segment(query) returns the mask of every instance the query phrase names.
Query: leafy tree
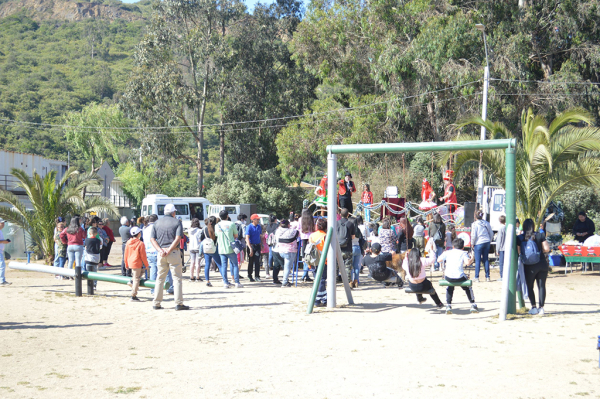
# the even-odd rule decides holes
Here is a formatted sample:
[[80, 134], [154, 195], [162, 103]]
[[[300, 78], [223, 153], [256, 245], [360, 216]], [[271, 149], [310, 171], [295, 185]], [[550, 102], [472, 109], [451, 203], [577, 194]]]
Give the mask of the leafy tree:
[[151, 178], [149, 171], [140, 171], [131, 163], [120, 164], [120, 165], [117, 175], [119, 179], [123, 184], [122, 188], [124, 193], [132, 200], [134, 206], [138, 209], [140, 209], [141, 204], [147, 193], [147, 190], [150, 184]]
[[[232, 23], [231, 12], [241, 12], [245, 8], [240, 1], [193, 0], [186, 2], [168, 0], [155, 3], [155, 9], [146, 35], [137, 48], [135, 55], [136, 64], [123, 98], [123, 107], [143, 127], [161, 126], [169, 129], [156, 132], [147, 128], [144, 136], [145, 146], [152, 152], [157, 152], [168, 158], [181, 158], [195, 161], [197, 169], [197, 193], [201, 196], [204, 170], [204, 121], [207, 104], [212, 94], [211, 81], [219, 69], [220, 56], [227, 52], [227, 43], [221, 34]], [[190, 138], [195, 141], [197, 149], [195, 156], [187, 156], [184, 150]], [[184, 128], [173, 129], [176, 125]]]
[[[549, 125], [541, 115], [535, 115], [531, 108], [527, 111], [523, 110], [521, 122], [522, 136], [517, 145], [516, 156], [517, 215], [521, 220], [532, 217], [538, 226], [544, 217], [544, 212], [551, 202], [566, 191], [588, 187], [600, 187], [600, 159], [598, 155], [600, 150], [600, 128], [591, 126], [595, 120], [587, 110], [575, 108], [558, 115]], [[502, 184], [505, 182], [505, 153], [501, 150], [482, 152], [482, 166]], [[472, 117], [461, 122], [459, 126], [475, 125], [485, 126], [493, 139], [516, 137], [501, 122], [484, 121], [479, 117]], [[456, 155], [454, 170], [460, 175], [479, 167], [480, 151], [462, 151]], [[462, 133], [457, 140], [478, 140], [478, 136]], [[449, 157], [448, 153], [441, 159], [444, 165]]]
[[90, 159], [92, 172], [96, 172], [107, 157], [111, 157], [117, 160], [117, 146], [124, 143], [129, 136], [128, 130], [116, 130], [112, 128], [125, 128], [130, 126], [129, 122], [125, 117], [122, 111], [115, 105], [105, 105], [92, 103], [83, 108], [81, 112], [71, 112], [65, 115], [64, 120], [65, 125], [75, 127], [65, 127], [65, 137], [70, 142], [88, 158]]
[[288, 187], [275, 169], [263, 170], [256, 166], [251, 167], [241, 164], [235, 164], [225, 176], [217, 176], [207, 194], [207, 199], [213, 203], [220, 204], [229, 204], [252, 203], [257, 204], [260, 213], [275, 213], [280, 216], [286, 215], [292, 210], [297, 211], [301, 210], [304, 194], [302, 189]]
[[73, 168], [67, 171], [61, 181], [57, 181], [57, 171], [50, 171], [44, 178], [35, 172], [31, 178], [23, 170], [12, 168], [11, 173], [18, 181], [18, 186], [24, 190], [31, 205], [25, 203], [15, 195], [8, 191], [0, 190], [0, 202], [7, 203], [10, 207], [0, 206], [0, 217], [28, 232], [36, 248], [45, 258], [47, 264], [52, 264], [54, 257], [54, 233], [55, 221], [57, 217], [92, 212], [106, 212], [114, 215], [118, 215], [116, 207], [107, 200], [101, 197], [91, 197], [83, 198], [84, 190], [89, 187], [99, 186], [100, 182], [99, 177], [91, 173], [81, 174]]

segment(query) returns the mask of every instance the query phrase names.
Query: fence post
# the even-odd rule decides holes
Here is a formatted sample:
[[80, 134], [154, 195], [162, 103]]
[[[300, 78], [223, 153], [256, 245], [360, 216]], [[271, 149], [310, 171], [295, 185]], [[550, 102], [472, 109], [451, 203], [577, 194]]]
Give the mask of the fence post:
[[82, 275], [81, 266], [76, 266], [75, 269], [75, 294], [78, 298], [82, 296]]

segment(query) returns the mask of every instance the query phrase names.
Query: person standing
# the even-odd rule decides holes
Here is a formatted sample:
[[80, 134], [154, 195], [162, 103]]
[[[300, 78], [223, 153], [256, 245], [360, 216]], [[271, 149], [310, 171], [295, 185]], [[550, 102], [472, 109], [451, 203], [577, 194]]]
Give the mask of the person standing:
[[202, 255], [201, 252], [201, 241], [200, 237], [202, 232], [199, 219], [193, 217], [190, 228], [188, 231], [189, 237], [190, 267], [190, 281], [202, 281], [200, 274], [200, 260]]
[[[139, 227], [135, 226], [130, 229], [131, 238], [128, 241], [125, 251], [125, 260], [126, 268], [132, 270], [132, 280], [130, 284], [132, 288], [131, 297], [131, 301], [140, 301], [137, 297], [140, 281], [144, 268], [148, 268], [149, 264], [146, 254], [145, 244], [139, 239], [142, 238], [142, 231]], [[139, 226], [143, 226], [142, 222]]]
[[5, 220], [0, 217], [0, 286], [5, 286], [13, 284], [6, 281], [5, 277], [5, 273], [6, 265], [4, 254], [4, 245], [9, 243], [12, 241], [9, 239], [5, 239], [2, 230], [5, 225]]
[[424, 251], [425, 245], [425, 240], [424, 233], [425, 227], [423, 219], [420, 215], [416, 221], [416, 225], [414, 226], [413, 233], [413, 237], [415, 241], [415, 246], [419, 249], [421, 253]]
[[[158, 273], [158, 268], [157, 264], [158, 256], [158, 251], [154, 247], [151, 240], [151, 232], [153, 228], [154, 223], [158, 220], [158, 216], [155, 213], [147, 217], [148, 222], [144, 224], [148, 225], [143, 229], [142, 237], [146, 252], [146, 258], [147, 258], [150, 271], [150, 280], [156, 281]], [[169, 283], [169, 287], [166, 294], [173, 295], [174, 291], [172, 275], [171, 271], [169, 270], [166, 281]], [[151, 289], [151, 294], [154, 295], [154, 289]]]
[[[260, 268], [261, 246], [261, 237], [262, 227], [260, 224], [260, 217], [256, 214], [251, 214], [251, 225], [246, 226], [245, 237], [248, 250], [248, 277], [251, 283], [252, 282], [256, 281], [261, 283], [260, 276]], [[253, 267], [255, 278], [252, 277]]]
[[297, 239], [299, 235], [298, 230], [291, 228], [289, 220], [283, 219], [280, 225], [276, 232], [276, 238], [277, 244], [275, 251], [284, 259], [284, 272], [282, 288], [291, 287], [291, 283], [288, 281], [290, 272], [294, 261], [295, 261], [297, 252]]
[[80, 225], [80, 221], [79, 217], [73, 217], [70, 222], [69, 226], [61, 232], [60, 237], [63, 243], [67, 244], [68, 268], [71, 269], [74, 262], [76, 266], [84, 267], [82, 261], [84, 246], [84, 240], [86, 236], [86, 232]]
[[496, 253], [498, 257], [499, 261], [500, 281], [502, 281], [503, 275], [504, 257], [505, 251], [506, 226], [505, 225], [506, 221], [506, 217], [502, 214], [499, 218], [499, 222], [502, 224], [498, 231], [496, 239]]
[[[65, 225], [63, 217], [58, 217], [55, 222], [54, 237], [55, 242], [54, 249], [55, 257], [53, 262], [53, 266], [56, 267], [64, 267], [65, 260], [63, 258], [63, 264], [60, 266], [59, 262], [60, 262], [58, 254], [59, 249], [58, 248], [59, 244], [64, 245], [60, 239], [59, 235], [64, 229]], [[62, 224], [62, 228], [58, 226]], [[61, 276], [55, 276], [58, 278]], [[66, 245], [65, 250], [66, 252]]]
[[152, 244], [158, 253], [158, 274], [154, 299], [154, 310], [162, 309], [161, 304], [163, 297], [163, 286], [169, 270], [172, 272], [174, 279], [174, 289], [176, 306], [175, 310], [188, 310], [190, 307], [183, 304], [182, 284], [182, 267], [180, 253], [179, 249], [180, 241], [183, 235], [183, 229], [181, 221], [176, 218], [176, 207], [172, 204], [167, 204], [164, 209], [164, 217], [153, 224], [150, 237]]
[[[315, 244], [320, 254], [323, 252], [326, 235], [327, 227], [327, 220], [324, 218], [319, 218], [316, 223], [316, 231], [310, 235], [309, 240], [310, 243]], [[325, 264], [315, 300], [315, 307], [325, 307], [327, 302], [327, 293], [326, 289], [327, 277], [327, 265]]]
[[[342, 257], [348, 278], [348, 282], [351, 282], [353, 263], [352, 242], [355, 238], [356, 233], [355, 230], [355, 224], [350, 222], [348, 218], [350, 211], [343, 207], [340, 212], [341, 219], [337, 222], [337, 232], [340, 248], [342, 253]], [[341, 274], [343, 271], [339, 270]]]
[[444, 184], [444, 196], [439, 199], [447, 204], [448, 208], [448, 212], [453, 214], [456, 209], [457, 200], [456, 193], [456, 189], [453, 183], [453, 178], [454, 172], [451, 170], [447, 170], [444, 174], [443, 178]]
[[109, 240], [108, 244], [103, 248], [103, 252], [102, 257], [104, 267], [110, 267], [110, 264], [108, 262], [108, 258], [110, 254], [113, 243], [116, 241], [113, 230], [109, 227], [109, 219], [105, 218], [101, 226], [104, 230], [108, 236]]
[[125, 249], [127, 241], [131, 238], [130, 233], [130, 221], [126, 216], [122, 216], [120, 220], [121, 225], [119, 229], [119, 233], [121, 237], [122, 241], [122, 255], [121, 272], [122, 276], [127, 276], [131, 277], [131, 271], [125, 268]]
[[[84, 256], [85, 270], [89, 272], [96, 272], [100, 261], [100, 255], [102, 247], [102, 241], [99, 237], [98, 228], [94, 226], [90, 226], [87, 232], [87, 237], [85, 240], [85, 254]], [[94, 281], [94, 286], [97, 286], [97, 281]]]
[[217, 223], [217, 219], [215, 216], [211, 216], [205, 220], [205, 226], [202, 230], [200, 237], [200, 243], [201, 251], [204, 255], [205, 265], [205, 278], [207, 287], [212, 287], [209, 274], [211, 262], [211, 260], [214, 261], [221, 274], [223, 274], [216, 233], [215, 232], [215, 227]]
[[351, 217], [347, 220], [354, 225], [355, 235], [352, 241], [352, 275], [350, 280], [350, 288], [358, 288], [359, 282], [359, 273], [363, 257], [363, 252], [361, 243], [364, 241], [364, 236], [362, 232], [359, 227], [362, 222], [362, 217], [360, 215], [356, 218]]
[[356, 188], [352, 179], [352, 173], [346, 172], [344, 179], [338, 182], [338, 186], [339, 205], [340, 209], [344, 208], [347, 209], [348, 213], [353, 214], [352, 193], [356, 192]]
[[[544, 234], [535, 231], [535, 224], [532, 219], [526, 219], [523, 223], [523, 233], [517, 236], [517, 249], [524, 268], [525, 276], [531, 308], [528, 314], [535, 315], [544, 315], [544, 308], [546, 293], [546, 281], [549, 269], [545, 254], [549, 253], [550, 249]], [[534, 283], [537, 283], [539, 295], [539, 307], [536, 307], [536, 299], [534, 291]]]
[[[67, 252], [67, 245], [63, 243], [60, 238], [60, 234], [65, 228], [65, 223], [62, 221], [58, 222], [54, 237], [56, 251], [55, 254], [55, 262], [54, 267], [58, 267], [63, 268], [66, 262]], [[55, 277], [58, 279], [68, 279], [68, 277], [64, 277], [57, 275]], [[58, 259], [58, 265], [56, 262]]]
[[370, 211], [369, 207], [373, 204], [373, 194], [370, 189], [370, 185], [368, 184], [364, 184], [365, 188], [362, 194], [361, 198], [361, 202], [364, 206], [364, 210], [365, 220], [367, 223], [370, 222]]
[[[429, 239], [433, 240], [436, 247], [436, 259], [443, 253], [445, 248], [445, 239], [446, 227], [444, 224], [440, 214], [436, 212], [433, 216], [433, 219], [429, 226], [428, 231]], [[439, 264], [436, 260], [434, 264], [435, 270], [439, 270]]]
[[491, 226], [487, 221], [483, 220], [483, 211], [476, 211], [476, 220], [471, 227], [471, 244], [474, 250], [475, 260], [475, 282], [479, 282], [480, 263], [483, 259], [486, 278], [486, 281], [490, 282], [489, 255], [489, 251], [492, 239], [493, 239], [493, 232]]
[[595, 226], [592, 220], [588, 218], [586, 212], [582, 211], [578, 213], [578, 219], [575, 223], [573, 229], [573, 234], [575, 235], [575, 239], [581, 243], [583, 243], [585, 240], [593, 235], [595, 231]]
[[[315, 230], [315, 224], [314, 219], [311, 213], [308, 209], [303, 209], [299, 222], [300, 240], [301, 245], [300, 252], [300, 259], [304, 259], [305, 249], [308, 244], [308, 240], [310, 236]], [[305, 262], [303, 262], [303, 272], [302, 281], [307, 282], [312, 282], [312, 279], [308, 275], [309, 269], [309, 265]]]
[[237, 255], [232, 247], [231, 243], [238, 237], [236, 225], [230, 221], [227, 210], [222, 210], [219, 214], [221, 221], [216, 226], [216, 230], [219, 253], [221, 260], [221, 272], [225, 289], [232, 287], [227, 278], [228, 260], [231, 264], [232, 276], [234, 280], [236, 288], [243, 288], [239, 281], [239, 268]]
[[[237, 255], [238, 264], [241, 268], [241, 266], [245, 260], [248, 251], [248, 247], [246, 246], [245, 233], [247, 222], [247, 215], [243, 214], [238, 214], [238, 219], [235, 223], [237, 230], [237, 239], [241, 242], [243, 246], [243, 250]], [[232, 270], [232, 279], [234, 278]]]
[[266, 227], [266, 231], [267, 237], [266, 241], [269, 248], [268, 263], [266, 269], [266, 274], [269, 278], [269, 270], [273, 268], [274, 259], [273, 258], [273, 251], [275, 244], [275, 232], [279, 226], [276, 215], [272, 214], [268, 217], [270, 222]]

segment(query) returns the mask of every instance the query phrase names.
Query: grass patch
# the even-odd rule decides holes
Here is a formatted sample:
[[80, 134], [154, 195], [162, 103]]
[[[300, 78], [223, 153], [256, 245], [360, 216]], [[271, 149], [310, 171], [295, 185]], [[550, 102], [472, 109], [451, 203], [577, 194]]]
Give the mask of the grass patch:
[[436, 386], [441, 387], [445, 387], [445, 384], [439, 384]]
[[12, 354], [3, 354], [2, 357], [7, 357], [14, 356]]
[[569, 383], [572, 385], [577, 385], [577, 383], [572, 381], [572, 382]]
[[39, 386], [34, 387], [39, 391], [43, 391], [47, 389], [48, 389], [48, 388], [40, 386]]
[[54, 372], [50, 373], [47, 373], [46, 376], [54, 376], [60, 379], [64, 379], [70, 376], [68, 375], [62, 374]]
[[13, 391], [15, 390], [10, 387], [3, 386], [1, 387], [0, 388], [1, 389], [3, 389], [9, 392], [15, 392]]
[[141, 390], [143, 388], [139, 387], [127, 387], [119, 386], [121, 387], [114, 388], [110, 387], [105, 389], [107, 391], [114, 394], [129, 394], [137, 392]]
[[18, 384], [16, 385], [28, 385], [31, 383], [27, 381], [20, 381], [16, 383]]
[[581, 359], [580, 361], [588, 363], [594, 361], [593, 359]]
[[580, 396], [589, 396], [589, 393], [587, 392], [577, 392], [579, 393], [575, 393], [575, 395]]

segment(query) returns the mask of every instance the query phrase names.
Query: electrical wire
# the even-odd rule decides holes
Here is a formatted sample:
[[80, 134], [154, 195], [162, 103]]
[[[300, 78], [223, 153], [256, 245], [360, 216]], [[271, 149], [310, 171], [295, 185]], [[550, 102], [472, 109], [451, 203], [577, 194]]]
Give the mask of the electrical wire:
[[550, 81], [528, 80], [513, 80], [507, 79], [491, 78], [488, 80], [493, 81], [507, 82], [516, 83], [527, 83], [548, 84], [552, 84], [556, 85], [563, 84], [567, 84], [590, 85], [600, 85], [600, 82], [568, 82]]
[[[209, 124], [202, 125], [205, 127], [224, 126], [264, 122], [277, 121], [305, 117], [315, 115], [323, 115], [338, 112], [360, 109], [383, 104], [387, 104], [391, 102], [417, 98], [426, 95], [433, 94], [467, 86], [476, 83], [481, 82], [481, 80], [477, 80], [466, 83], [445, 88], [403, 97], [402, 98], [367, 104], [361, 106], [340, 108], [335, 110], [299, 115], [246, 121]], [[0, 121], [15, 123], [19, 123], [38, 126], [46, 126], [60, 128], [93, 129], [114, 130], [137, 130], [140, 128], [134, 127], [112, 127], [108, 126], [102, 127], [65, 125], [19, 121], [13, 120], [6, 118], [0, 118]], [[145, 129], [154, 129], [158, 130], [184, 128], [195, 128], [195, 125], [180, 125], [178, 126], [168, 126], [148, 127]]]

